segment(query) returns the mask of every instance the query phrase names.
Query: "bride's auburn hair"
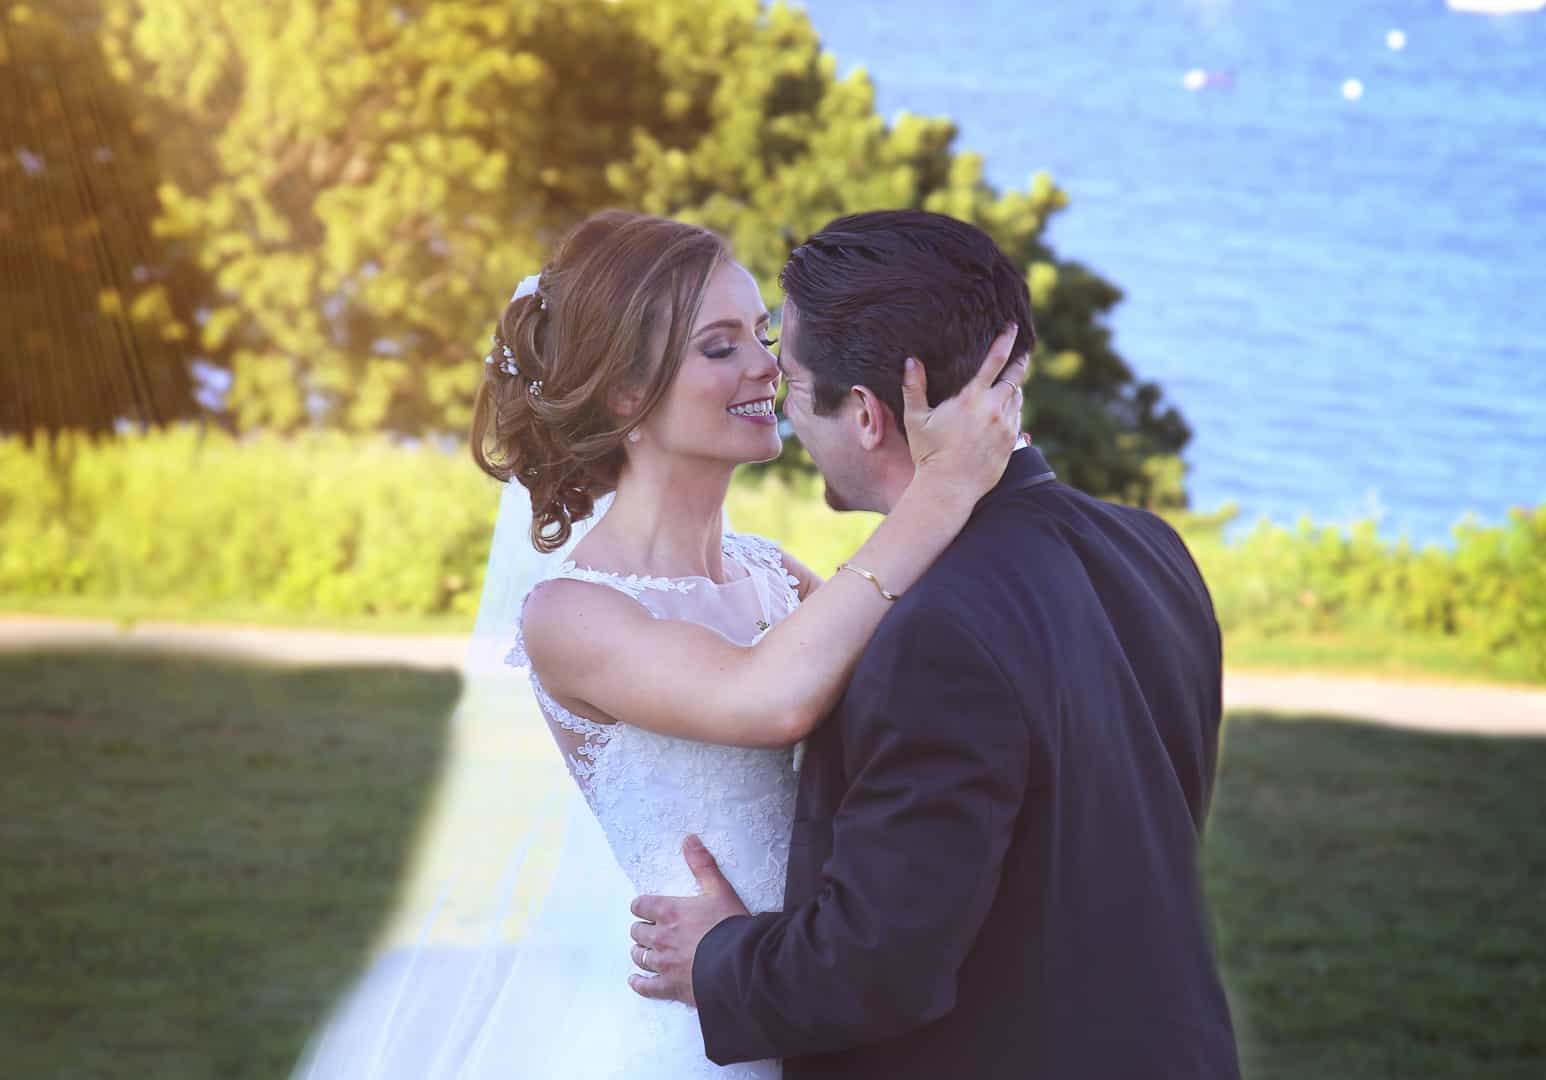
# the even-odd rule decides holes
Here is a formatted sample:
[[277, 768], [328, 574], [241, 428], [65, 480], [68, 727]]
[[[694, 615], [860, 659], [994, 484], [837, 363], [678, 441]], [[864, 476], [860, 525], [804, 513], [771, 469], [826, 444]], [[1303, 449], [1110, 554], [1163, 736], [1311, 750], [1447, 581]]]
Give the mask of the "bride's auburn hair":
[[[626, 436], [646, 419], [665, 396], [678, 371], [711, 275], [730, 255], [722, 239], [705, 229], [677, 221], [610, 209], [591, 216], [568, 232], [541, 273], [537, 292], [509, 302], [499, 319], [488, 364], [475, 398], [470, 440], [473, 458], [481, 469], [500, 481], [521, 483], [530, 493], [532, 509], [531, 541], [539, 551], [550, 552], [566, 544], [574, 524], [592, 515], [596, 499], [614, 489], [626, 458]], [[640, 405], [627, 419], [612, 413], [613, 395], [619, 392], [638, 393]], [[650, 346], [664, 331], [665, 349], [658, 364]]]

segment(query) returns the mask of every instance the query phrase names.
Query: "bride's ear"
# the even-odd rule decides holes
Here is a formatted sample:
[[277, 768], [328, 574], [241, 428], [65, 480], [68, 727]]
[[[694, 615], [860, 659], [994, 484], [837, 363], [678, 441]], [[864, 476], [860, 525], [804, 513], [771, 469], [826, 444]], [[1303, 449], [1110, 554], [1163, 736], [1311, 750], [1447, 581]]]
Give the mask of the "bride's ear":
[[869, 387], [857, 384], [851, 389], [853, 413], [853, 421], [861, 448], [870, 451], [877, 449], [886, 441], [889, 431], [895, 428], [896, 423], [891, 411]]

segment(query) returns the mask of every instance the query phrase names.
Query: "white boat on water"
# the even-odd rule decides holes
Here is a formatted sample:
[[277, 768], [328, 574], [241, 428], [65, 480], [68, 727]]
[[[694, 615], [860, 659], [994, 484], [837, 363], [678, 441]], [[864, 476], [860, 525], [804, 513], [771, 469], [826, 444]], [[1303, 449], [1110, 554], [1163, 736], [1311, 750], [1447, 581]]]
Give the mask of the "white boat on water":
[[1546, 0], [1445, 0], [1449, 9], [1457, 12], [1492, 15], [1505, 15], [1537, 12], [1546, 7]]

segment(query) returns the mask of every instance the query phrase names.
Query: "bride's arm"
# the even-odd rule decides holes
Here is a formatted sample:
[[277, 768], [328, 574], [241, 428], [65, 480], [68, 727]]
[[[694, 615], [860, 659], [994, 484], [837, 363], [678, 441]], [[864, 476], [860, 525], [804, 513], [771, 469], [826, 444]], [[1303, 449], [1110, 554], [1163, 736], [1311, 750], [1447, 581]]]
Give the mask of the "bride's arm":
[[[793, 745], [811, 731], [838, 701], [856, 661], [890, 605], [871, 582], [853, 573], [838, 573], [752, 646], [738, 646], [712, 629], [682, 620], [656, 620], [641, 606], [613, 590], [567, 579], [548, 583], [532, 593], [524, 618], [524, 635], [533, 665], [549, 694], [581, 705], [577, 710], [597, 720], [616, 717], [650, 730], [711, 743], [768, 747]], [[917, 466], [914, 478], [887, 517], [852, 558], [895, 594], [910, 588], [959, 532], [979, 498], [998, 481], [1018, 434], [1020, 389], [1026, 357], [1006, 365], [1013, 329], [996, 340], [977, 376], [960, 394], [931, 411], [926, 404], [922, 366], [916, 364], [903, 382], [909, 440]]]

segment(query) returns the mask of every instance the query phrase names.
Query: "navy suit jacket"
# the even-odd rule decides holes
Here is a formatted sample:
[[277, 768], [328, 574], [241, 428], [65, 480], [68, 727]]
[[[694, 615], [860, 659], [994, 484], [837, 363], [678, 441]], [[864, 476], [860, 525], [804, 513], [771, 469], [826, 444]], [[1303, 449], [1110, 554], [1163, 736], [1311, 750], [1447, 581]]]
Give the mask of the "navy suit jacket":
[[692, 972], [706, 1052], [717, 1063], [783, 1057], [787, 1080], [827, 1077], [1235, 1078], [1237, 1054], [1199, 882], [1199, 838], [1213, 783], [1221, 715], [1221, 647], [1211, 601], [1194, 563], [1175, 531], [1153, 514], [1096, 500], [1054, 480], [1038, 449], [1021, 449], [950, 548], [883, 620], [835, 714], [811, 737], [803, 763], [783, 912], [727, 919], [700, 943]]

